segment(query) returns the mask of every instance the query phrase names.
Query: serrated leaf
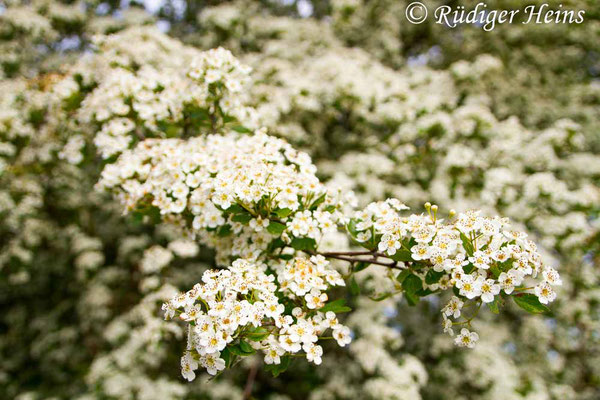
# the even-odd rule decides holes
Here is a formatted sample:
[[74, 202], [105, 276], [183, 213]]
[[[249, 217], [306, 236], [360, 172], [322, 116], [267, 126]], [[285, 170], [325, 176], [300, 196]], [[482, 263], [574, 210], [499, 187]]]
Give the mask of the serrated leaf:
[[401, 271], [396, 278], [397, 281], [401, 283], [411, 274], [410, 270], [406, 269], [402, 271]]
[[265, 371], [269, 371], [272, 373], [273, 377], [276, 377], [287, 370], [291, 362], [291, 357], [289, 356], [283, 356], [279, 359], [281, 360], [280, 364], [269, 364], [265, 365]]
[[333, 311], [335, 313], [341, 313], [348, 312], [352, 310], [350, 307], [345, 306], [345, 299], [340, 299], [333, 301], [326, 304], [326, 305], [319, 309], [319, 311], [324, 313], [329, 311]]
[[291, 241], [290, 246], [293, 248], [300, 251], [312, 251], [312, 252], [316, 251], [316, 242], [314, 239], [310, 238], [300, 238], [296, 237]]
[[431, 289], [427, 288], [428, 289], [422, 289], [416, 292], [416, 295], [419, 297], [424, 297], [429, 295], [430, 294], [434, 293]]
[[246, 224], [253, 218], [251, 214], [247, 213], [243, 214], [236, 214], [232, 217], [232, 221], [242, 223], [242, 224]]
[[248, 340], [257, 341], [261, 341], [263, 340], [270, 335], [270, 333], [266, 328], [262, 327], [258, 327], [254, 329], [253, 329], [246, 333], [246, 336]]
[[501, 272], [500, 268], [495, 264], [490, 267], [490, 272], [492, 273], [492, 277], [497, 280]]
[[411, 273], [403, 280], [402, 285], [403, 290], [408, 293], [412, 293], [413, 294], [422, 289], [422, 282], [420, 278], [415, 275]]
[[543, 313], [550, 312], [550, 309], [546, 306], [540, 303], [538, 298], [533, 294], [517, 294], [519, 295], [512, 296], [516, 304], [527, 312], [536, 314], [539, 313]]
[[228, 213], [232, 213], [236, 214], [246, 212], [246, 211], [243, 207], [238, 204], [233, 204], [228, 208], [224, 210], [224, 211]]
[[324, 208], [324, 210], [327, 212], [333, 213], [331, 212], [335, 211], [336, 207], [335, 205], [329, 205]]
[[231, 226], [232, 225], [227, 224], [226, 225], [220, 226], [217, 230], [217, 234], [219, 237], [223, 237], [227, 236], [232, 233]]
[[354, 265], [353, 272], [356, 273], [361, 271], [369, 267], [371, 264], [367, 262], [361, 262], [363, 261], [359, 262]]
[[425, 277], [425, 282], [430, 285], [437, 283], [441, 278], [444, 274], [444, 272], [439, 272], [435, 271], [431, 268], [427, 273]]
[[289, 216], [292, 212], [292, 210], [288, 208], [283, 208], [275, 211], [275, 214], [280, 218], [285, 218]]
[[227, 347], [221, 351], [220, 358], [222, 358], [225, 362], [226, 367], [230, 367], [232, 363], [233, 359], [233, 357], [228, 347]]
[[413, 274], [409, 274], [402, 282], [402, 286], [404, 293], [405, 297], [410, 305], [413, 306], [418, 302], [419, 298], [417, 294], [422, 288], [422, 282], [420, 278]]
[[407, 301], [410, 306], [415, 306], [418, 302], [419, 300], [419, 296], [413, 293], [411, 293], [405, 292], [404, 295], [407, 300]]
[[390, 256], [389, 256], [392, 260], [397, 261], [405, 262], [409, 262], [413, 261], [412, 257], [412, 253], [408, 250], [404, 249], [402, 249], [397, 251], [394, 255]]
[[460, 289], [454, 286], [455, 287], [452, 287], [453, 294], [458, 297], [462, 297], [460, 295]]
[[499, 308], [500, 296], [496, 296], [492, 302], [487, 303], [488, 308], [495, 314], [499, 314]]
[[271, 221], [267, 228], [267, 231], [272, 234], [278, 236], [280, 236], [286, 228], [286, 225], [283, 224], [278, 222], [272, 221]]
[[350, 234], [354, 237], [356, 237], [359, 232], [358, 232], [356, 228], [357, 220], [351, 218], [346, 227]]
[[324, 193], [320, 196], [310, 205], [309, 210], [313, 211], [317, 209], [319, 205], [323, 203], [325, 201], [326, 197], [326, 193]]
[[256, 350], [247, 342], [242, 340], [239, 344], [242, 351], [246, 353], [251, 354], [255, 353]]
[[248, 343], [244, 341], [240, 341], [240, 343], [233, 345], [228, 346], [229, 351], [233, 354], [244, 357], [255, 353], [256, 352]]

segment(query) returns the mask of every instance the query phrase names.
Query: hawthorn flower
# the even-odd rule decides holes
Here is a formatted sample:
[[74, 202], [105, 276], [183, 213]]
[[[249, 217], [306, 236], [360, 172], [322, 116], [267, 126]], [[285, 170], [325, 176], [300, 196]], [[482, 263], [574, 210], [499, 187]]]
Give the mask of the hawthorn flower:
[[330, 328], [334, 330], [334, 331], [340, 329], [342, 326], [339, 322], [335, 313], [331, 311], [327, 311], [325, 315], [325, 319], [323, 321], [323, 327], [326, 328]]
[[351, 333], [349, 328], [345, 326], [341, 326], [336, 329], [333, 330], [333, 336], [337, 342], [339, 346], [343, 347], [350, 343], [352, 339], [351, 338]]
[[323, 307], [328, 298], [327, 293], [320, 293], [318, 289], [312, 289], [310, 293], [305, 296], [306, 304], [309, 309], [317, 309]]
[[551, 302], [556, 298], [556, 294], [549, 284], [546, 282], [542, 282], [534, 288], [534, 292], [537, 297], [542, 304], [547, 304]]
[[523, 279], [521, 273], [516, 270], [512, 269], [507, 272], [503, 272], [499, 275], [498, 280], [499, 283], [506, 294], [511, 294], [516, 286], [520, 285]]
[[464, 304], [464, 302], [454, 295], [442, 310], [443, 314], [448, 317], [452, 316], [454, 319], [459, 318], [461, 314], [461, 310]]
[[489, 264], [490, 260], [488, 256], [483, 252], [478, 250], [474, 253], [472, 257], [469, 257], [469, 260], [476, 268], [481, 269], [487, 270], [490, 266]]
[[545, 281], [552, 285], [562, 285], [562, 281], [560, 277], [560, 276], [556, 270], [550, 267], [546, 267], [543, 271], [542, 275]]
[[425, 244], [420, 243], [416, 245], [411, 248], [412, 256], [413, 259], [417, 261], [419, 260], [423, 260], [429, 258], [429, 256], [430, 248]]
[[462, 275], [462, 279], [457, 281], [455, 285], [460, 289], [460, 294], [468, 298], [468, 299], [472, 299], [481, 295], [481, 287], [482, 283], [481, 279], [477, 278], [470, 274]]
[[284, 354], [286, 352], [279, 346], [274, 346], [269, 348], [265, 351], [265, 355], [264, 360], [266, 364], [280, 364], [281, 362], [280, 356]]
[[452, 329], [453, 325], [453, 323], [444, 313], [443, 316], [443, 332], [448, 334], [451, 336], [455, 335], [454, 334], [454, 330]]
[[200, 363], [206, 370], [210, 375], [215, 375], [221, 370], [225, 369], [225, 360], [213, 354], [208, 354], [200, 358]]
[[480, 336], [475, 332], [471, 332], [466, 328], [462, 328], [460, 334], [456, 336], [455, 340], [455, 344], [460, 347], [464, 347], [473, 348], [478, 340]]
[[379, 251], [387, 253], [389, 255], [394, 255], [401, 246], [400, 240], [396, 237], [394, 235], [390, 235], [386, 234], [382, 238], [378, 246]]
[[196, 376], [194, 371], [198, 369], [198, 364], [191, 356], [189, 352], [186, 352], [181, 359], [181, 371], [182, 375], [185, 379], [189, 381], [193, 381]]
[[323, 350], [321, 346], [313, 344], [314, 343], [308, 343], [303, 346], [303, 349], [306, 353], [307, 361], [312, 362], [317, 365], [320, 365], [322, 361], [321, 357], [323, 353]]
[[494, 296], [500, 293], [500, 285], [496, 283], [493, 279], [488, 279], [482, 282], [480, 287], [481, 293], [481, 298], [483, 302], [488, 303], [494, 301]]

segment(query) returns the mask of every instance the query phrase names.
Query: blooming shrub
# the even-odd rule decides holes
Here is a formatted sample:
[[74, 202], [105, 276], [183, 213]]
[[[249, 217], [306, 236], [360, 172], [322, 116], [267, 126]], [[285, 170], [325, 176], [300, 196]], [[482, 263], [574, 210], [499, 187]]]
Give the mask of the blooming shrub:
[[[331, 22], [273, 16], [251, 3], [204, 7], [186, 46], [172, 36], [191, 30], [175, 27], [170, 37], [145, 24], [153, 18], [131, 8], [118, 18], [96, 15], [95, 6], [82, 9], [45, 1], [27, 3], [28, 16], [44, 30], [12, 29], [1, 43], [14, 49], [1, 56], [6, 79], [0, 85], [0, 146], [0, 294], [9, 304], [1, 318], [0, 352], [6, 361], [0, 387], [10, 397], [63, 395], [75, 398], [242, 398], [245, 382], [255, 379], [254, 394], [316, 399], [329, 398], [595, 398], [597, 368], [597, 314], [598, 161], [587, 134], [594, 122], [553, 118], [545, 127], [530, 124], [546, 117], [533, 103], [516, 107], [536, 115], [507, 119], [506, 78], [510, 68], [505, 59], [483, 55], [436, 71], [407, 58], [398, 37], [410, 47], [410, 36], [389, 36], [386, 30], [406, 32], [389, 13], [376, 34], [364, 29], [369, 13], [335, 2]], [[11, 18], [11, 27], [28, 21], [12, 12], [0, 15], [0, 24]], [[62, 48], [74, 32], [83, 40], [71, 50]], [[593, 87], [580, 91], [587, 105], [593, 98]], [[185, 382], [205, 373], [218, 379]], [[18, 48], [32, 33], [36, 45]], [[560, 116], [578, 116], [565, 108]]]

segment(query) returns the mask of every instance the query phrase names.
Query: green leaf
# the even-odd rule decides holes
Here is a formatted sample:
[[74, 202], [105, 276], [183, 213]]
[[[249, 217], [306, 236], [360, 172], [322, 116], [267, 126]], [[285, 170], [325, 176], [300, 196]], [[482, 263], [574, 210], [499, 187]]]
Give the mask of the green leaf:
[[396, 278], [397, 281], [401, 283], [411, 274], [410, 270], [406, 269], [401, 272], [400, 272]]
[[360, 294], [360, 287], [357, 282], [354, 276], [352, 276], [352, 277], [349, 284], [349, 289], [350, 293], [354, 296], [356, 296]]
[[247, 340], [248, 339], [254, 341], [261, 341], [263, 340], [270, 335], [270, 333], [266, 328], [262, 327], [259, 327], [252, 329], [246, 333]]
[[231, 129], [237, 132], [242, 133], [250, 133], [253, 131], [243, 126], [239, 125], [237, 126], [235, 126], [231, 127]]
[[410, 274], [403, 280], [402, 285], [403, 290], [406, 298], [408, 302], [411, 306], [416, 304], [419, 299], [418, 293], [422, 288], [422, 282], [420, 278], [413, 274]]
[[220, 358], [222, 358], [225, 362], [226, 367], [230, 367], [233, 361], [233, 358], [231, 353], [228, 347], [227, 347], [221, 351]]
[[414, 306], [418, 303], [419, 299], [419, 296], [417, 295], [418, 294], [405, 292], [404, 295], [407, 300], [407, 301], [410, 306]]
[[247, 342], [243, 341], [240, 341], [239, 346], [240, 344], [240, 348], [243, 352], [251, 354], [255, 353], [255, 349]]
[[361, 271], [367, 268], [371, 265], [367, 262], [366, 262], [360, 261], [362, 262], [359, 262], [354, 265], [353, 272], [356, 273]]
[[492, 273], [492, 277], [497, 280], [501, 272], [500, 268], [495, 264], [492, 264], [490, 268], [490, 272]]
[[473, 256], [474, 250], [473, 246], [469, 238], [461, 232], [460, 235], [461, 241], [462, 239], [463, 247], [464, 247], [466, 251], [468, 256]]
[[475, 267], [471, 262], [463, 267], [463, 271], [467, 274], [468, 274], [472, 273], [475, 269]]
[[275, 211], [275, 214], [280, 218], [285, 218], [289, 216], [292, 212], [292, 210], [288, 208], [283, 208]]
[[235, 345], [228, 346], [230, 352], [233, 354], [244, 357], [255, 353], [256, 352], [248, 343], [244, 341], [239, 341], [241, 342]]
[[428, 289], [422, 289], [416, 292], [416, 295], [419, 297], [424, 297], [429, 295], [430, 294], [434, 293], [431, 289], [427, 288]]
[[550, 312], [550, 309], [546, 306], [540, 303], [538, 298], [533, 294], [517, 294], [519, 295], [512, 296], [516, 304], [520, 307], [526, 311], [530, 313], [543, 313]]
[[408, 262], [413, 261], [413, 260], [411, 256], [412, 253], [408, 250], [404, 249], [402, 249], [397, 251], [394, 255], [390, 256], [389, 256], [392, 260], [404, 262]]
[[319, 205], [323, 203], [325, 201], [326, 197], [326, 193], [324, 193], [316, 199], [311, 205], [309, 208], [309, 210], [313, 211], [317, 209]]
[[427, 273], [425, 278], [425, 282], [430, 285], [437, 283], [441, 278], [444, 274], [444, 272], [439, 272], [435, 271], [431, 268]]
[[316, 251], [316, 242], [314, 239], [310, 238], [300, 238], [296, 237], [291, 241], [290, 246], [293, 248], [300, 251], [312, 251], [312, 252]]
[[268, 364], [264, 366], [265, 371], [269, 371], [272, 373], [273, 377], [276, 377], [287, 370], [291, 362], [292, 358], [289, 356], [282, 356], [281, 359], [281, 363], [279, 364]]
[[413, 294], [422, 289], [422, 282], [420, 278], [413, 274], [409, 274], [403, 281], [402, 284], [403, 290], [408, 293], [413, 293]]
[[236, 214], [232, 217], [232, 221], [237, 222], [239, 222], [243, 224], [248, 224], [248, 222], [254, 217], [250, 214], [248, 213], [244, 214]]
[[286, 225], [278, 222], [272, 221], [271, 221], [267, 228], [267, 231], [272, 234], [278, 236], [280, 236], [286, 228]]
[[496, 296], [492, 302], [487, 303], [488, 308], [495, 314], [499, 314], [499, 310], [500, 296]]
[[243, 207], [238, 204], [234, 204], [232, 205], [224, 211], [228, 213], [232, 213], [236, 214], [241, 213], [247, 212], [246, 211]]
[[348, 312], [352, 310], [350, 307], [345, 306], [345, 299], [340, 299], [333, 301], [326, 304], [326, 305], [318, 310], [324, 313], [329, 311], [333, 311], [335, 313], [341, 313]]
[[359, 232], [356, 228], [357, 220], [351, 218], [347, 225], [347, 229], [352, 236], [355, 237], [357, 236]]
[[217, 234], [219, 237], [223, 237], [227, 236], [232, 233], [231, 226], [232, 225], [227, 224], [226, 225], [220, 226], [217, 230]]

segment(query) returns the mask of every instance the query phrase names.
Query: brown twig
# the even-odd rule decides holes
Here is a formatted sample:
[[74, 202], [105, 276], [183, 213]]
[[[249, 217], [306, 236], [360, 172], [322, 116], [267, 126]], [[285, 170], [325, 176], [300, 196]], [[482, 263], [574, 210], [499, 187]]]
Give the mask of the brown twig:
[[[390, 258], [375, 251], [349, 251], [347, 252], [317, 252], [316, 254], [322, 255], [326, 258], [330, 258], [337, 259], [350, 262], [350, 263], [363, 262], [382, 266], [393, 269], [397, 269], [402, 270], [406, 268], [397, 264], [399, 263], [396, 261], [387, 262], [379, 261], [379, 257]], [[356, 256], [372, 255], [373, 257], [369, 259], [359, 258], [355, 258]]]
[[243, 400], [250, 400], [253, 387], [253, 386], [260, 364], [260, 360], [257, 360], [251, 367], [249, 372], [244, 390], [243, 396]]

